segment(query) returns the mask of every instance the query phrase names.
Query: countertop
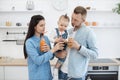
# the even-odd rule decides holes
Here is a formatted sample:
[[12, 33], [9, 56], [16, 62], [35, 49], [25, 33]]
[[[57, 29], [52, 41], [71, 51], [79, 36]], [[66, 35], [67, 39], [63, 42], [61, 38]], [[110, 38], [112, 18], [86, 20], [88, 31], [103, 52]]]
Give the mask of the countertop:
[[110, 59], [114, 62], [109, 62], [103, 63], [105, 62], [97, 63], [89, 63], [89, 66], [117, 66], [115, 65], [120, 66], [120, 61], [119, 61], [115, 59]]
[[[25, 59], [0, 59], [0, 66], [27, 66], [27, 60]], [[57, 60], [55, 59], [53, 60], [51, 60], [50, 63], [51, 65], [55, 65], [55, 64]]]
[[27, 66], [27, 60], [23, 59], [10, 59], [12, 60], [1, 59], [0, 62], [0, 66]]
[[[23, 59], [6, 59], [8, 60], [4, 59], [0, 59], [0, 66], [27, 66], [27, 60]], [[105, 66], [114, 65], [112, 66], [116, 65], [120, 66], [120, 61], [119, 61], [115, 59], [111, 59], [116, 63], [101, 63], [103, 62], [99, 63], [89, 63], [89, 66], [99, 66], [97, 65], [101, 66]], [[52, 66], [55, 65], [55, 64], [57, 60], [58, 59], [53, 59], [55, 60], [51, 60], [50, 63]]]

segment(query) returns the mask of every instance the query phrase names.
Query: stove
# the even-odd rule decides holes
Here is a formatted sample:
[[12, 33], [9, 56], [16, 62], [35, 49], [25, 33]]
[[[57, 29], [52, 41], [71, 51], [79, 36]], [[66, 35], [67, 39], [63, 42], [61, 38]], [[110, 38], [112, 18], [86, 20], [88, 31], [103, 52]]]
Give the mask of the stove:
[[[107, 58], [105, 59], [104, 57], [103, 59], [90, 60], [90, 63], [95, 63], [98, 64], [98, 65], [95, 65], [95, 66], [90, 66], [88, 67], [88, 71], [118, 71], [118, 66], [117, 65], [107, 65], [107, 63], [109, 64], [109, 63], [112, 64], [112, 63], [118, 63], [115, 61], [111, 59], [107, 59]], [[104, 65], [102, 66], [102, 65], [99, 65], [100, 62], [102, 64], [103, 63]], [[105, 65], [106, 64], [106, 65]]]
[[90, 60], [90, 63], [117, 63], [111, 59], [97, 59], [95, 60]]
[[[98, 63], [98, 65], [92, 66], [88, 66], [88, 72], [86, 78], [86, 80], [90, 80], [88, 79], [95, 80], [118, 80], [118, 71], [119, 67], [116, 65], [107, 65], [107, 63], [117, 63], [111, 59], [106, 59], [104, 58], [102, 59], [90, 60], [90, 63]], [[99, 63], [103, 63], [103, 65], [99, 65]]]
[[116, 60], [120, 61], [120, 58], [116, 58]]

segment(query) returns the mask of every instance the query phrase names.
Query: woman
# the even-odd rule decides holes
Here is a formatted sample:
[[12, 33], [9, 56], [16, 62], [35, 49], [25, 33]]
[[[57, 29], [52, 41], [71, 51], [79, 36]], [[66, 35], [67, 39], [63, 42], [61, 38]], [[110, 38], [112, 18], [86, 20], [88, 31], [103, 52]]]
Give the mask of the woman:
[[[45, 20], [43, 16], [39, 15], [36, 15], [32, 16], [29, 26], [27, 35], [25, 40], [24, 47], [24, 54], [25, 58], [27, 58], [28, 65], [29, 79], [30, 80], [52, 80], [52, 76], [51, 71], [50, 64], [49, 60], [53, 58], [53, 54], [58, 50], [62, 50], [64, 47], [62, 46], [64, 46], [62, 42], [61, 42], [57, 44], [50, 50], [50, 42], [48, 38], [48, 37], [43, 35], [43, 37], [45, 40], [46, 44], [43, 45], [45, 46], [40, 46], [39, 43], [40, 45], [40, 41], [41, 39], [40, 34], [43, 34], [45, 30]], [[41, 48], [39, 47], [42, 47], [42, 51], [40, 50]]]

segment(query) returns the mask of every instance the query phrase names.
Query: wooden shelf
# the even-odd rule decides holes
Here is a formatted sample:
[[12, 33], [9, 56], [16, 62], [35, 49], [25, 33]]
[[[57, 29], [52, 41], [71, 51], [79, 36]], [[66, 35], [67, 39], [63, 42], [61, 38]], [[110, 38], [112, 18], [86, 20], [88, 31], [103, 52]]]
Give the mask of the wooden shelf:
[[5, 10], [7, 11], [0, 11], [0, 13], [43, 13], [43, 11], [39, 10], [21, 10], [23, 11], [17, 10], [7, 10], [9, 11]]
[[94, 29], [120, 29], [120, 27], [106, 27], [94, 26], [86, 26]]
[[86, 10], [89, 12], [112, 12], [112, 10]]
[[26, 29], [29, 27], [25, 26], [0, 26], [0, 29], [23, 29], [21, 28]]

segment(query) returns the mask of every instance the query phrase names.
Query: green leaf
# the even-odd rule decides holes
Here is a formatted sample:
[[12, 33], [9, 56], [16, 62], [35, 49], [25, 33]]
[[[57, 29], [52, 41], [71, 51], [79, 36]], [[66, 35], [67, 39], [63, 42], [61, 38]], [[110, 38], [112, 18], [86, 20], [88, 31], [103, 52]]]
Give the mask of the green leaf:
[[115, 13], [120, 14], [120, 3], [116, 4], [117, 6], [111, 10]]

